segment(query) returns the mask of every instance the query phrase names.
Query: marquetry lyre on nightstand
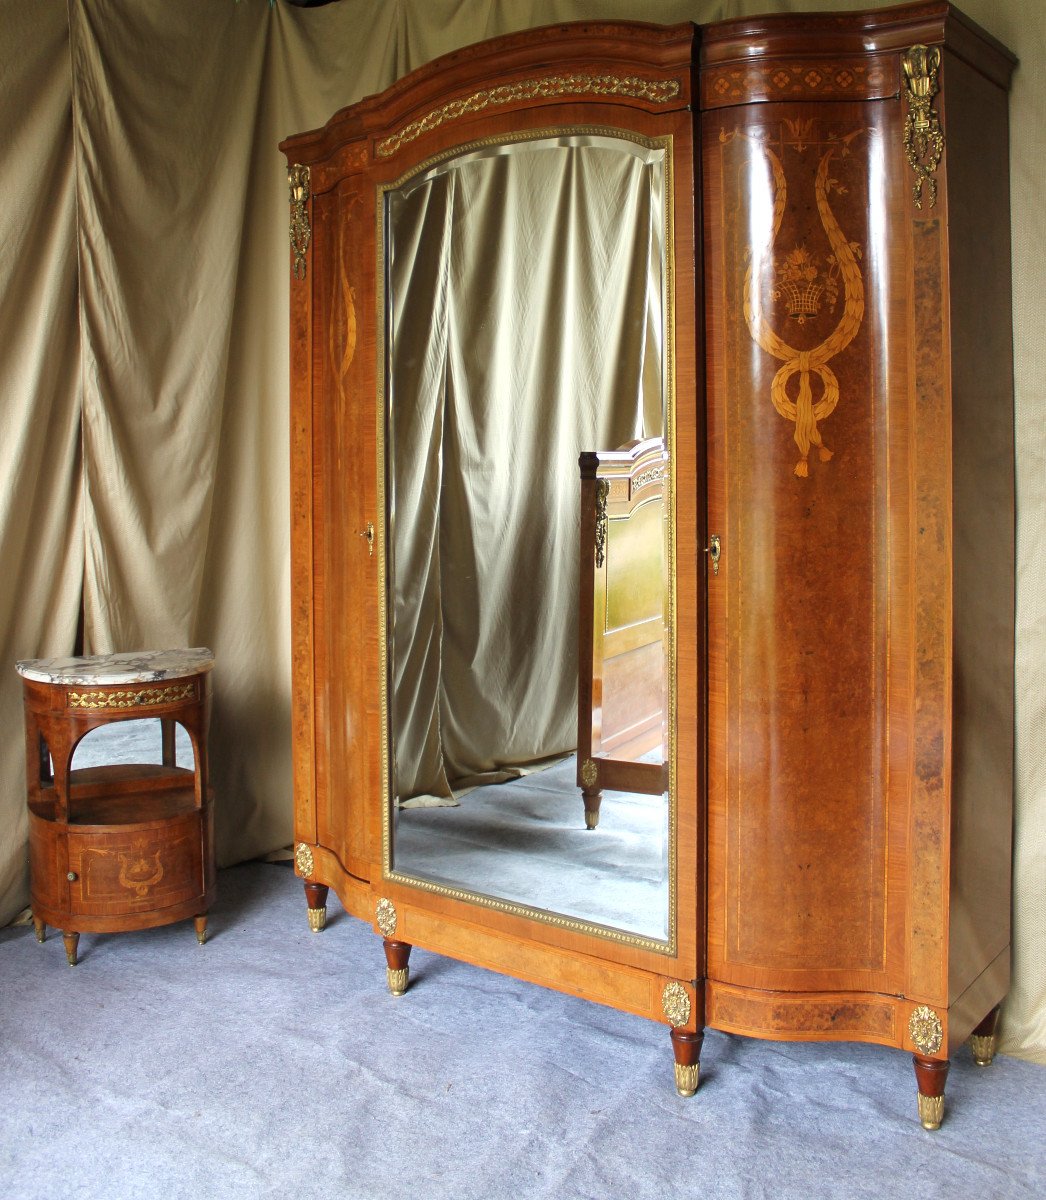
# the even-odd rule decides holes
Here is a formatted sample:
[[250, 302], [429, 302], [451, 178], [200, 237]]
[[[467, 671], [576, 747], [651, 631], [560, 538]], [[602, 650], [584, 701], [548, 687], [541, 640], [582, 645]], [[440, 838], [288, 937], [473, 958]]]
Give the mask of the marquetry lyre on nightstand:
[[[206, 941], [207, 912], [214, 894], [212, 799], [208, 784], [207, 749], [212, 653], [204, 648], [22, 661], [15, 664], [23, 680], [32, 915], [37, 937], [42, 943], [48, 924], [62, 930], [69, 965], [76, 965], [78, 940], [81, 932], [123, 932], [170, 924], [192, 916], [199, 943]], [[162, 763], [116, 763], [72, 769], [74, 754], [83, 737], [102, 725], [146, 718], [160, 721]], [[175, 726], [181, 725], [192, 744], [193, 768], [176, 765]]]

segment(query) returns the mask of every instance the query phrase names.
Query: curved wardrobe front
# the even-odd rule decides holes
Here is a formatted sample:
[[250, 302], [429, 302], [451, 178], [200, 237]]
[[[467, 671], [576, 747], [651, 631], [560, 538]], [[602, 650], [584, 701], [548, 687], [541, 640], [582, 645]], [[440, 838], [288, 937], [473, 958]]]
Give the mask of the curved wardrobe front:
[[[996, 1007], [1007, 989], [1012, 736], [1013, 492], [1006, 102], [1012, 57], [948, 4], [934, 1], [865, 14], [766, 17], [703, 27], [590, 22], [528, 31], [453, 53], [283, 144], [291, 177], [293, 630], [296, 861], [314, 929], [322, 929], [328, 888], [383, 937], [390, 988], [405, 991], [414, 944], [650, 1017], [671, 1027], [678, 1090], [695, 1091], [703, 1026], [772, 1038], [872, 1040], [914, 1053], [923, 1124], [939, 1124], [949, 1052], [972, 1032], [980, 1059], [991, 1058]], [[579, 494], [577, 469], [637, 443], [657, 446], [657, 506], [644, 507], [643, 621], [593, 605], [593, 577], [634, 569], [595, 476]], [[641, 707], [649, 716], [625, 766], [644, 786], [616, 792], [612, 728]], [[638, 509], [655, 476], [637, 468], [619, 502]], [[614, 671], [595, 671], [589, 659], [612, 631]]]

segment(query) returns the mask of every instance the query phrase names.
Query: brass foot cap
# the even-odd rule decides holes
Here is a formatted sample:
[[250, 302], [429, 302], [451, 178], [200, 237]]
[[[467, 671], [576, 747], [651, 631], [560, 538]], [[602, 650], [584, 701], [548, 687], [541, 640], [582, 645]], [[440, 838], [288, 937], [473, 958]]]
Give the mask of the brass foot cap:
[[44, 928], [37, 928], [35, 931], [35, 936], [38, 943], [43, 944], [46, 939], [46, 932]]
[[985, 1067], [991, 1065], [994, 1057], [996, 1038], [992, 1035], [987, 1036], [971, 1036], [970, 1043], [974, 1061], [978, 1066]]
[[394, 996], [402, 996], [407, 990], [409, 975], [409, 967], [400, 969], [387, 968], [387, 980], [390, 993]]
[[599, 820], [599, 813], [586, 810], [585, 815], [585, 821], [587, 829], [592, 830], [598, 826]]
[[201, 946], [205, 944], [207, 940], [207, 933], [206, 929], [202, 930], [197, 930], [196, 935], [198, 942]]
[[325, 927], [326, 917], [326, 906], [318, 908], [307, 908], [309, 925], [312, 932], [317, 933], [323, 931]]
[[675, 1063], [675, 1080], [677, 1093], [682, 1097], [689, 1097], [694, 1095], [698, 1087], [699, 1077], [699, 1064], [687, 1065]]
[[931, 1097], [919, 1093], [918, 1100], [919, 1118], [924, 1129], [931, 1131], [939, 1129], [943, 1118], [944, 1102], [944, 1096]]

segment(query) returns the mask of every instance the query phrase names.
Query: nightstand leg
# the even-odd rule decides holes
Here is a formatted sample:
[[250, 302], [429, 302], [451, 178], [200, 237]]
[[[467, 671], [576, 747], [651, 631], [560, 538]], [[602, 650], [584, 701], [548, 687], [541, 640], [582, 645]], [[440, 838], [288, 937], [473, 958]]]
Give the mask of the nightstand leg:
[[583, 790], [583, 797], [586, 827], [591, 830], [596, 828], [599, 822], [600, 808], [602, 796], [602, 790]]
[[935, 1130], [939, 1128], [943, 1117], [945, 1085], [950, 1065], [948, 1060], [931, 1060], [918, 1055], [913, 1055], [913, 1060], [919, 1093], [918, 1098], [919, 1115], [921, 1123], [926, 1130]]
[[68, 963], [71, 967], [77, 965], [78, 960], [77, 953], [78, 943], [80, 935], [76, 932], [68, 931], [63, 931], [62, 935]]
[[326, 905], [329, 889], [327, 885], [305, 882], [304, 886], [308, 907], [308, 919], [310, 928], [315, 934], [325, 929], [326, 916]]
[[969, 1039], [975, 1063], [980, 1066], [988, 1066], [992, 1063], [996, 1050], [996, 1034], [999, 1009], [997, 1005], [976, 1028]]
[[208, 918], [206, 913], [198, 915], [193, 918], [196, 935], [199, 945], [205, 945], [207, 938], [207, 924]]
[[45, 922], [34, 914], [33, 918], [33, 922], [36, 939], [41, 944], [45, 942], [46, 938], [46, 931], [47, 927]]
[[694, 1095], [697, 1089], [699, 1080], [699, 1058], [704, 1035], [703, 1030], [696, 1032], [674, 1028], [670, 1030], [675, 1062], [675, 1079], [677, 1092], [680, 1096], [687, 1097]]
[[383, 945], [387, 962], [387, 980], [390, 993], [394, 996], [402, 996], [407, 989], [409, 977], [409, 969], [408, 962], [412, 946], [406, 943], [383, 938]]

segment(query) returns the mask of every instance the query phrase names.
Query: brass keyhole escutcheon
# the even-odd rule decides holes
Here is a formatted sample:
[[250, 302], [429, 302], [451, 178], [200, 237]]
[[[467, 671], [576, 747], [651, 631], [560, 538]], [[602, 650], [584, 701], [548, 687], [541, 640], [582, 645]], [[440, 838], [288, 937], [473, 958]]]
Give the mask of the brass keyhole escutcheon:
[[720, 557], [721, 553], [721, 543], [718, 535], [712, 535], [709, 541], [709, 545], [705, 550], [709, 555], [712, 568], [712, 572], [714, 576], [718, 575]]
[[359, 536], [366, 538], [368, 545], [368, 552], [372, 557], [374, 549], [374, 541], [375, 533], [373, 523], [368, 522], [364, 530], [359, 532]]

